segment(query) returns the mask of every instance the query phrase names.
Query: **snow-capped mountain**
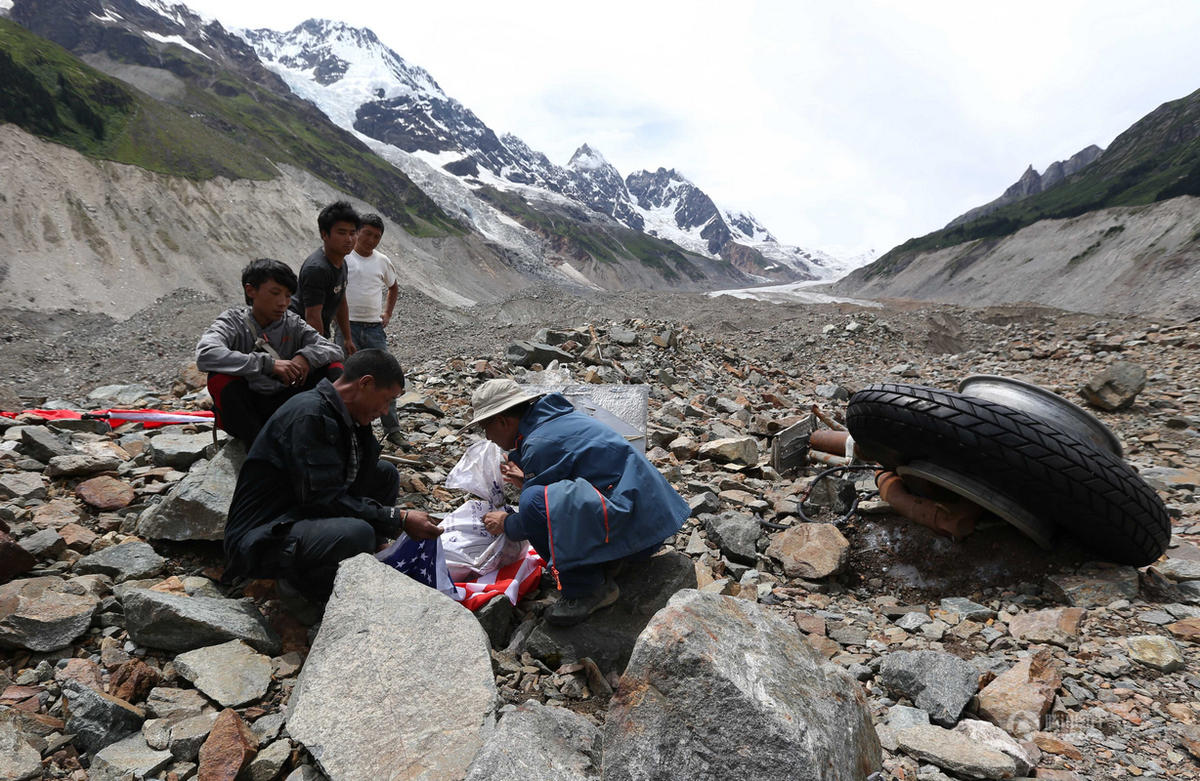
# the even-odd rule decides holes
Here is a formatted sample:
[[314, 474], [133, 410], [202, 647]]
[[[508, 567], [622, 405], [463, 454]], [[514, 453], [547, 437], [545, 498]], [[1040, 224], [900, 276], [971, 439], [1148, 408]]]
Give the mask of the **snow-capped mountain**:
[[[625, 177], [595, 149], [584, 143], [565, 166], [557, 165], [512, 134], [498, 135], [463, 104], [445, 94], [428, 72], [409, 63], [381, 42], [372, 31], [326, 20], [310, 20], [287, 32], [262, 29], [240, 32], [262, 60], [299, 95], [314, 103], [337, 124], [395, 149], [475, 189], [486, 186], [519, 193], [524, 199], [561, 204], [563, 198], [588, 208], [592, 220], [607, 221], [669, 241], [690, 252], [727, 261], [748, 274], [774, 280], [830, 278], [845, 265], [822, 253], [779, 243], [772, 234], [749, 214], [719, 208], [705, 192], [673, 170], [641, 171]], [[455, 203], [438, 201], [442, 209], [469, 220], [492, 206], [462, 199], [463, 188], [432, 188], [455, 191]], [[413, 176], [413, 160], [386, 155]]]

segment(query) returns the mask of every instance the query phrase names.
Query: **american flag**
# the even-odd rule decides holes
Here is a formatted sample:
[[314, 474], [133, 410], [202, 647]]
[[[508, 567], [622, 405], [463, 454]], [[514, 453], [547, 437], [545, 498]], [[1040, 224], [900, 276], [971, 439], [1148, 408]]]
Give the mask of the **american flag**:
[[450, 577], [440, 539], [416, 540], [404, 534], [375, 557], [422, 584], [446, 594], [475, 612], [493, 598], [503, 595], [514, 605], [540, 582], [545, 563], [531, 548], [525, 557], [494, 572], [484, 575], [473, 581], [455, 583]]

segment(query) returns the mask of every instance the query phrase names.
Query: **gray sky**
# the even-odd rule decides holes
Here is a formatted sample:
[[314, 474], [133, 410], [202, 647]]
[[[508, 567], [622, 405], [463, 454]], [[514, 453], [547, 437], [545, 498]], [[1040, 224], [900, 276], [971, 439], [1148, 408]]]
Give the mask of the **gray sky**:
[[1200, 3], [1190, 0], [1157, 0], [1147, 3], [1059, 0], [1002, 3], [864, 0], [769, 2], [544, 1], [405, 3], [387, 7], [364, 0], [257, 0], [189, 0], [186, 4], [231, 26], [289, 29], [309, 17], [332, 18], [373, 29], [398, 55], [428, 70], [444, 89], [498, 132], [511, 131], [562, 165], [580, 143], [589, 142], [625, 175], [640, 168], [675, 167], [725, 207], [751, 212], [782, 241], [834, 252], [883, 251], [908, 238], [940, 227], [958, 214], [997, 196], [1032, 163], [1038, 171], [1094, 142], [1102, 146], [1156, 106], [1200, 89]]

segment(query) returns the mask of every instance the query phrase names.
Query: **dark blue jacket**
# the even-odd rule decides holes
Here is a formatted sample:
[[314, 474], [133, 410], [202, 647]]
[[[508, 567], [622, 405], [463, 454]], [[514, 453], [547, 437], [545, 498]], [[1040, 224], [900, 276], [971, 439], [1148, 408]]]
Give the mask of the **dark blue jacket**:
[[538, 399], [520, 421], [516, 449], [509, 457], [526, 472], [518, 512], [508, 516], [504, 532], [512, 539], [527, 539], [548, 533], [553, 567], [560, 570], [615, 560], [656, 545], [679, 530], [689, 515], [689, 506], [645, 456], [609, 427], [576, 410], [562, 394], [553, 393]]

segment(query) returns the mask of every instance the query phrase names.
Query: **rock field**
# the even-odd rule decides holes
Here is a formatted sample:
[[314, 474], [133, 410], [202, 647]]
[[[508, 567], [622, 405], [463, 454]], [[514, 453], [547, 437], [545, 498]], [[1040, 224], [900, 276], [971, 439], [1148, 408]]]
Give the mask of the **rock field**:
[[[238, 444], [215, 444], [207, 424], [149, 430], [94, 421], [0, 420], [0, 778], [318, 779], [323, 778], [757, 778], [1042, 779], [1199, 778], [1200, 769], [1200, 324], [1074, 314], [1036, 307], [780, 305], [678, 294], [628, 294], [585, 299], [539, 288], [487, 309], [453, 310], [406, 290], [389, 336], [410, 377], [400, 416], [413, 450], [401, 454], [402, 505], [445, 512], [465, 499], [441, 484], [475, 434], [460, 435], [473, 387], [496, 375], [528, 380], [545, 367], [567, 372], [574, 383], [639, 383], [649, 386], [648, 455], [693, 507], [692, 517], [659, 555], [618, 575], [622, 599], [577, 628], [555, 629], [539, 619], [555, 592], [549, 582], [516, 607], [497, 599], [475, 616], [365, 556], [345, 563], [323, 618], [280, 598], [271, 581], [221, 584], [220, 529], [241, 454]], [[807, 494], [820, 464], [781, 474], [770, 466], [771, 439], [815, 405], [843, 420], [849, 394], [874, 382], [904, 382], [951, 389], [972, 373], [1003, 375], [1037, 383], [1084, 406], [1083, 386], [1117, 364], [1143, 367], [1147, 383], [1122, 410], [1087, 407], [1120, 438], [1126, 457], [1168, 506], [1174, 533], [1165, 558], [1141, 569], [1094, 561], [1077, 541], [1062, 537], [1046, 552], [1004, 522], [987, 518], [961, 543], [904, 520], [873, 496], [870, 471]], [[3, 312], [1, 406], [190, 408], [204, 405], [201, 377], [186, 367], [198, 334], [223, 307], [208, 297], [180, 293], [120, 322], [97, 315]], [[853, 488], [863, 495], [858, 513], [834, 526]], [[1089, 392], [1097, 405], [1112, 388]]]

